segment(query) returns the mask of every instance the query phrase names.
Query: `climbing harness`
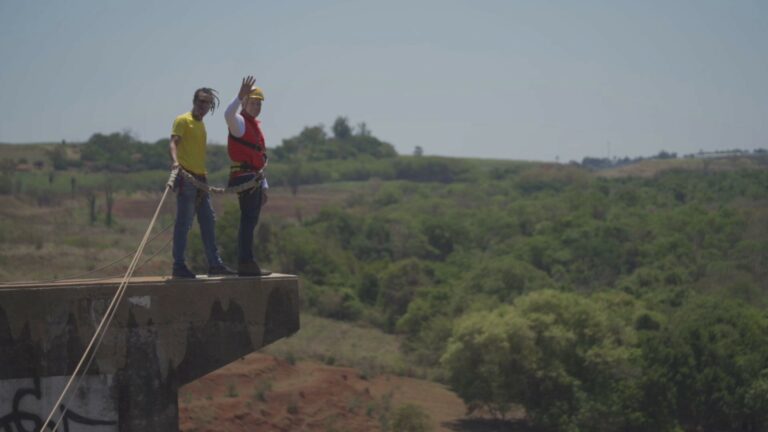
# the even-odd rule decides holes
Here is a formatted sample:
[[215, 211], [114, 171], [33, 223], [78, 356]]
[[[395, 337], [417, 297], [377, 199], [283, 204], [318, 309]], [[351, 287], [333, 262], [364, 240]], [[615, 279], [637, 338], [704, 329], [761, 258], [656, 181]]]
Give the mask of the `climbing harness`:
[[258, 171], [254, 177], [248, 181], [242, 184], [225, 188], [210, 186], [205, 182], [200, 180], [187, 171], [180, 169], [179, 172], [182, 176], [183, 180], [190, 183], [200, 191], [208, 193], [239, 193], [259, 186], [264, 178], [263, 171]]

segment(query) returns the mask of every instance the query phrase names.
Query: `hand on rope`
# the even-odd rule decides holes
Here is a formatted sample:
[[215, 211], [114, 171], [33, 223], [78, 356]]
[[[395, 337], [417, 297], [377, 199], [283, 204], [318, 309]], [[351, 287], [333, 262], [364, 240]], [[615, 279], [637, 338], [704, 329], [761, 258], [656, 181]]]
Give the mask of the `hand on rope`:
[[179, 165], [175, 163], [171, 170], [171, 172], [168, 180], [166, 184], [166, 188], [173, 189], [179, 170], [181, 169]]

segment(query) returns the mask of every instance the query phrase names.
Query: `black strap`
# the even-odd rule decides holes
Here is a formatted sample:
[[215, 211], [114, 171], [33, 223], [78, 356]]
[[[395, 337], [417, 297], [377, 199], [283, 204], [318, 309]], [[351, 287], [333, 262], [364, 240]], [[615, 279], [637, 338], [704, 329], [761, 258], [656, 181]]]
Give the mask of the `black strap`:
[[230, 131], [229, 135], [229, 139], [230, 138], [241, 144], [246, 146], [258, 152], [262, 151], [260, 147], [256, 144], [250, 142], [246, 140], [241, 137], [238, 137], [234, 136]]
[[240, 163], [231, 165], [230, 168], [231, 171], [253, 170], [255, 170], [255, 167], [246, 162], [242, 162]]

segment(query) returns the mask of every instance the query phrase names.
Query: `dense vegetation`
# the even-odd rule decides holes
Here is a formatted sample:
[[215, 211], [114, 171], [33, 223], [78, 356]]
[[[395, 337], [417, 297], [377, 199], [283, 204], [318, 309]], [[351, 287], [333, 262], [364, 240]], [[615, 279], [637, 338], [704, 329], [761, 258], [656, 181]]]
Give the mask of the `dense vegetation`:
[[[334, 125], [332, 137], [319, 128], [308, 128], [276, 149], [270, 176], [274, 183], [290, 185], [341, 180], [374, 180], [356, 183], [360, 190], [341, 207], [329, 208], [303, 221], [263, 219], [258, 231], [258, 258], [265, 266], [302, 276], [305, 307], [330, 318], [364, 322], [403, 336], [406, 353], [415, 364], [440, 366], [436, 378], [448, 382], [472, 409], [485, 409], [503, 418], [516, 406], [524, 407], [532, 424], [544, 430], [583, 431], [768, 430], [768, 320], [766, 292], [768, 285], [768, 169], [671, 171], [648, 178], [601, 178], [579, 166], [489, 162], [389, 154], [387, 144], [367, 135]], [[230, 207], [219, 220], [218, 232], [221, 243], [235, 243], [238, 211]], [[190, 254], [204, 266], [199, 240], [193, 235]]]
[[[405, 336], [405, 348], [415, 363], [442, 365], [445, 379], [472, 407], [488, 409], [503, 417], [515, 404], [524, 406], [534, 424], [549, 430], [674, 430], [678, 428], [712, 430], [765, 430], [768, 426], [768, 318], [765, 307], [768, 254], [768, 171], [700, 172], [673, 171], [650, 179], [600, 179], [579, 168], [541, 165], [514, 169], [503, 175], [496, 171], [468, 170], [464, 180], [445, 183], [383, 182], [374, 194], [360, 193], [343, 208], [328, 209], [304, 223], [262, 223], [259, 232], [259, 258], [284, 271], [303, 275], [307, 306], [324, 315], [339, 319], [363, 321]], [[234, 226], [235, 212], [225, 214], [221, 232], [233, 237], [223, 226]]]

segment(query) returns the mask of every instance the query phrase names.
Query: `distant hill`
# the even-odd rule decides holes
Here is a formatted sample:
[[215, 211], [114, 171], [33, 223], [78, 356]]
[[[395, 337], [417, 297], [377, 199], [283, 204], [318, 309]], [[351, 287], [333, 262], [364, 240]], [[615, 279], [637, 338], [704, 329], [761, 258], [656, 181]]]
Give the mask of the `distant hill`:
[[699, 171], [734, 171], [742, 169], [763, 169], [768, 168], [768, 156], [729, 156], [716, 158], [700, 159], [687, 158], [681, 159], [647, 159], [631, 164], [603, 170], [597, 172], [597, 176], [607, 178], [630, 177], [640, 177], [644, 178], [653, 177], [663, 172], [674, 170]]

